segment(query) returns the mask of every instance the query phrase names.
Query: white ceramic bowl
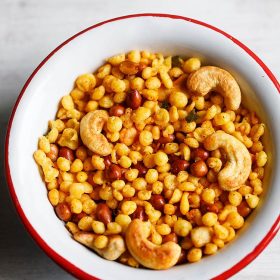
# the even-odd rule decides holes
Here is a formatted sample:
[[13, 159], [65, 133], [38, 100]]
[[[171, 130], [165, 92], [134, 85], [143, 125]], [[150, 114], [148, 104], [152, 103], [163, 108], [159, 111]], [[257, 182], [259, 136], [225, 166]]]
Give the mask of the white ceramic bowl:
[[[278, 148], [280, 144], [280, 134], [279, 130], [280, 110], [279, 84], [273, 75], [260, 59], [241, 43], [222, 31], [207, 24], [179, 16], [152, 14], [142, 14], [122, 17], [97, 24], [77, 34], [58, 47], [42, 62], [27, 81], [17, 101], [10, 120], [6, 143], [6, 172], [12, 198], [19, 214], [28, 231], [46, 253], [69, 272], [80, 278], [124, 279], [207, 279], [212, 278], [223, 279], [235, 273], [249, 263], [263, 250], [279, 229], [279, 219], [280, 175], [276, 171], [280, 169], [280, 157]], [[264, 138], [266, 150], [269, 158], [266, 170], [264, 193], [259, 206], [248, 219], [245, 226], [238, 234], [237, 238], [214, 256], [203, 258], [199, 263], [176, 266], [166, 271], [155, 271], [144, 269], [136, 269], [114, 262], [106, 261], [72, 239], [62, 222], [57, 218], [47, 197], [47, 192], [32, 156], [37, 147], [38, 136], [46, 132], [48, 120], [53, 119], [61, 96], [69, 93], [77, 76], [82, 73], [95, 70], [107, 57], [134, 49], [147, 49], [168, 54], [193, 55], [201, 57], [205, 63], [219, 66], [229, 70], [234, 75], [242, 89], [244, 103], [251, 109], [257, 111], [267, 128]]]

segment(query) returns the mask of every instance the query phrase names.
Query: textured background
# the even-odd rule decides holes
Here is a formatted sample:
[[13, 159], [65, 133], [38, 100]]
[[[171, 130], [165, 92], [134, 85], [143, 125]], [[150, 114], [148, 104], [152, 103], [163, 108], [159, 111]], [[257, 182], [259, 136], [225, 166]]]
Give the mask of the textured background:
[[[100, 21], [125, 14], [145, 12], [172, 13], [195, 18], [213, 24], [234, 36], [251, 48], [265, 62], [279, 80], [280, 74], [280, 45], [279, 34], [280, 24], [279, 17], [280, 1], [276, 0], [261, 1], [235, 0], [230, 1], [218, 0], [205, 1], [155, 0], [136, 0], [132, 1], [124, 0], [112, 1], [76, 0], [0, 0], [0, 128], [0, 218], [0, 279], [74, 279], [61, 269], [40, 250], [25, 231], [14, 209], [10, 200], [4, 175], [3, 151], [5, 131], [11, 109], [24, 83], [33, 70], [50, 51], [70, 36], [83, 29]], [[280, 279], [280, 233], [256, 260], [236, 275], [232, 279]]]

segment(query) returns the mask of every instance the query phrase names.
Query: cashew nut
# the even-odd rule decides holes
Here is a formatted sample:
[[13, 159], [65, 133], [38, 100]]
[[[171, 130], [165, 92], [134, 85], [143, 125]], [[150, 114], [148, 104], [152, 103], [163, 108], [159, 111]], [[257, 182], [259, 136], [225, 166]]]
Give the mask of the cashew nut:
[[82, 119], [80, 123], [80, 133], [82, 141], [91, 151], [100, 155], [105, 156], [110, 154], [112, 150], [112, 144], [108, 142], [107, 138], [101, 133], [103, 127], [107, 121], [109, 116], [105, 110], [97, 110], [92, 112], [87, 113]]
[[241, 92], [239, 86], [236, 81], [230, 73], [223, 69], [217, 67], [211, 66], [206, 66], [201, 68], [194, 72], [188, 77], [187, 84], [188, 89], [199, 94], [203, 96], [209, 92], [213, 90], [219, 93], [224, 97], [224, 101], [227, 108], [231, 110], [236, 110], [239, 108], [241, 101]]
[[94, 239], [99, 235], [97, 235], [93, 233], [82, 232], [78, 232], [74, 234], [74, 239], [92, 249], [99, 254], [99, 255], [108, 260], [114, 260], [118, 259], [121, 255], [126, 250], [125, 245], [123, 238], [119, 235], [111, 235], [107, 237], [109, 237], [109, 241], [107, 246], [103, 249], [99, 249], [94, 246]]
[[134, 219], [129, 225], [126, 232], [126, 243], [127, 247], [131, 254], [139, 263], [148, 268], [155, 269], [167, 269], [175, 265], [180, 257], [181, 251], [181, 247], [174, 242], [170, 241], [162, 245], [156, 245], [151, 242], [147, 239], [148, 233], [145, 229], [145, 224], [139, 219]]
[[218, 180], [220, 187], [224, 190], [229, 191], [233, 191], [239, 188], [247, 179], [250, 173], [251, 169], [251, 158], [250, 154], [245, 145], [233, 136], [219, 130], [214, 133], [206, 138], [204, 142], [204, 146], [207, 150], [212, 151], [221, 148], [225, 151], [227, 157], [227, 161], [224, 168], [218, 173]]

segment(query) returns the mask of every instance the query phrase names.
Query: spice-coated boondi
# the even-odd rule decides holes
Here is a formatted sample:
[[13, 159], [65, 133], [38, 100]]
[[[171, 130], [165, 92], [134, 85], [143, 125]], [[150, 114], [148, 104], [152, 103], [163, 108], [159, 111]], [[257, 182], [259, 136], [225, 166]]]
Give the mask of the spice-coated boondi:
[[39, 138], [38, 149], [33, 155], [41, 170], [48, 192], [48, 197], [59, 219], [65, 222], [66, 227], [76, 240], [92, 249], [105, 259], [114, 260], [135, 267], [143, 266], [154, 269], [166, 269], [177, 264], [199, 261], [203, 256], [214, 254], [235, 238], [236, 233], [244, 224], [246, 218], [258, 204], [263, 188], [264, 168], [267, 158], [262, 141], [265, 127], [256, 114], [242, 106], [242, 94], [237, 83], [230, 73], [220, 68], [211, 66], [201, 66], [201, 61], [197, 58], [184, 59], [178, 56], [165, 57], [161, 54], [135, 50], [125, 54], [117, 55], [108, 59], [96, 72], [84, 74], [77, 78], [73, 90], [61, 99], [55, 120], [49, 120], [49, 128], [46, 134]]

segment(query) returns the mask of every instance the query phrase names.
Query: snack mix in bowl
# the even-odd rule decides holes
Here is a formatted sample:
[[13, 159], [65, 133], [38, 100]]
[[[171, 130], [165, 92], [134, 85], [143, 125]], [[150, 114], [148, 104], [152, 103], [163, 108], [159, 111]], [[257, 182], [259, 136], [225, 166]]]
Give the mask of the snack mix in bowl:
[[58, 217], [63, 221], [75, 240], [85, 245], [107, 260], [114, 260], [130, 266], [157, 269], [167, 269], [177, 264], [199, 261], [203, 256], [214, 254], [235, 238], [236, 233], [244, 224], [246, 218], [257, 205], [263, 189], [262, 182], [267, 158], [261, 138], [265, 129], [255, 112], [251, 112], [241, 105], [242, 94], [234, 77], [227, 71], [214, 66], [202, 66], [198, 58], [165, 57], [161, 54], [136, 50], [111, 57], [95, 72], [79, 76], [72, 91], [61, 99], [55, 120], [51, 120], [46, 135], [39, 138], [38, 150], [33, 155], [39, 166], [48, 191], [48, 198]]

